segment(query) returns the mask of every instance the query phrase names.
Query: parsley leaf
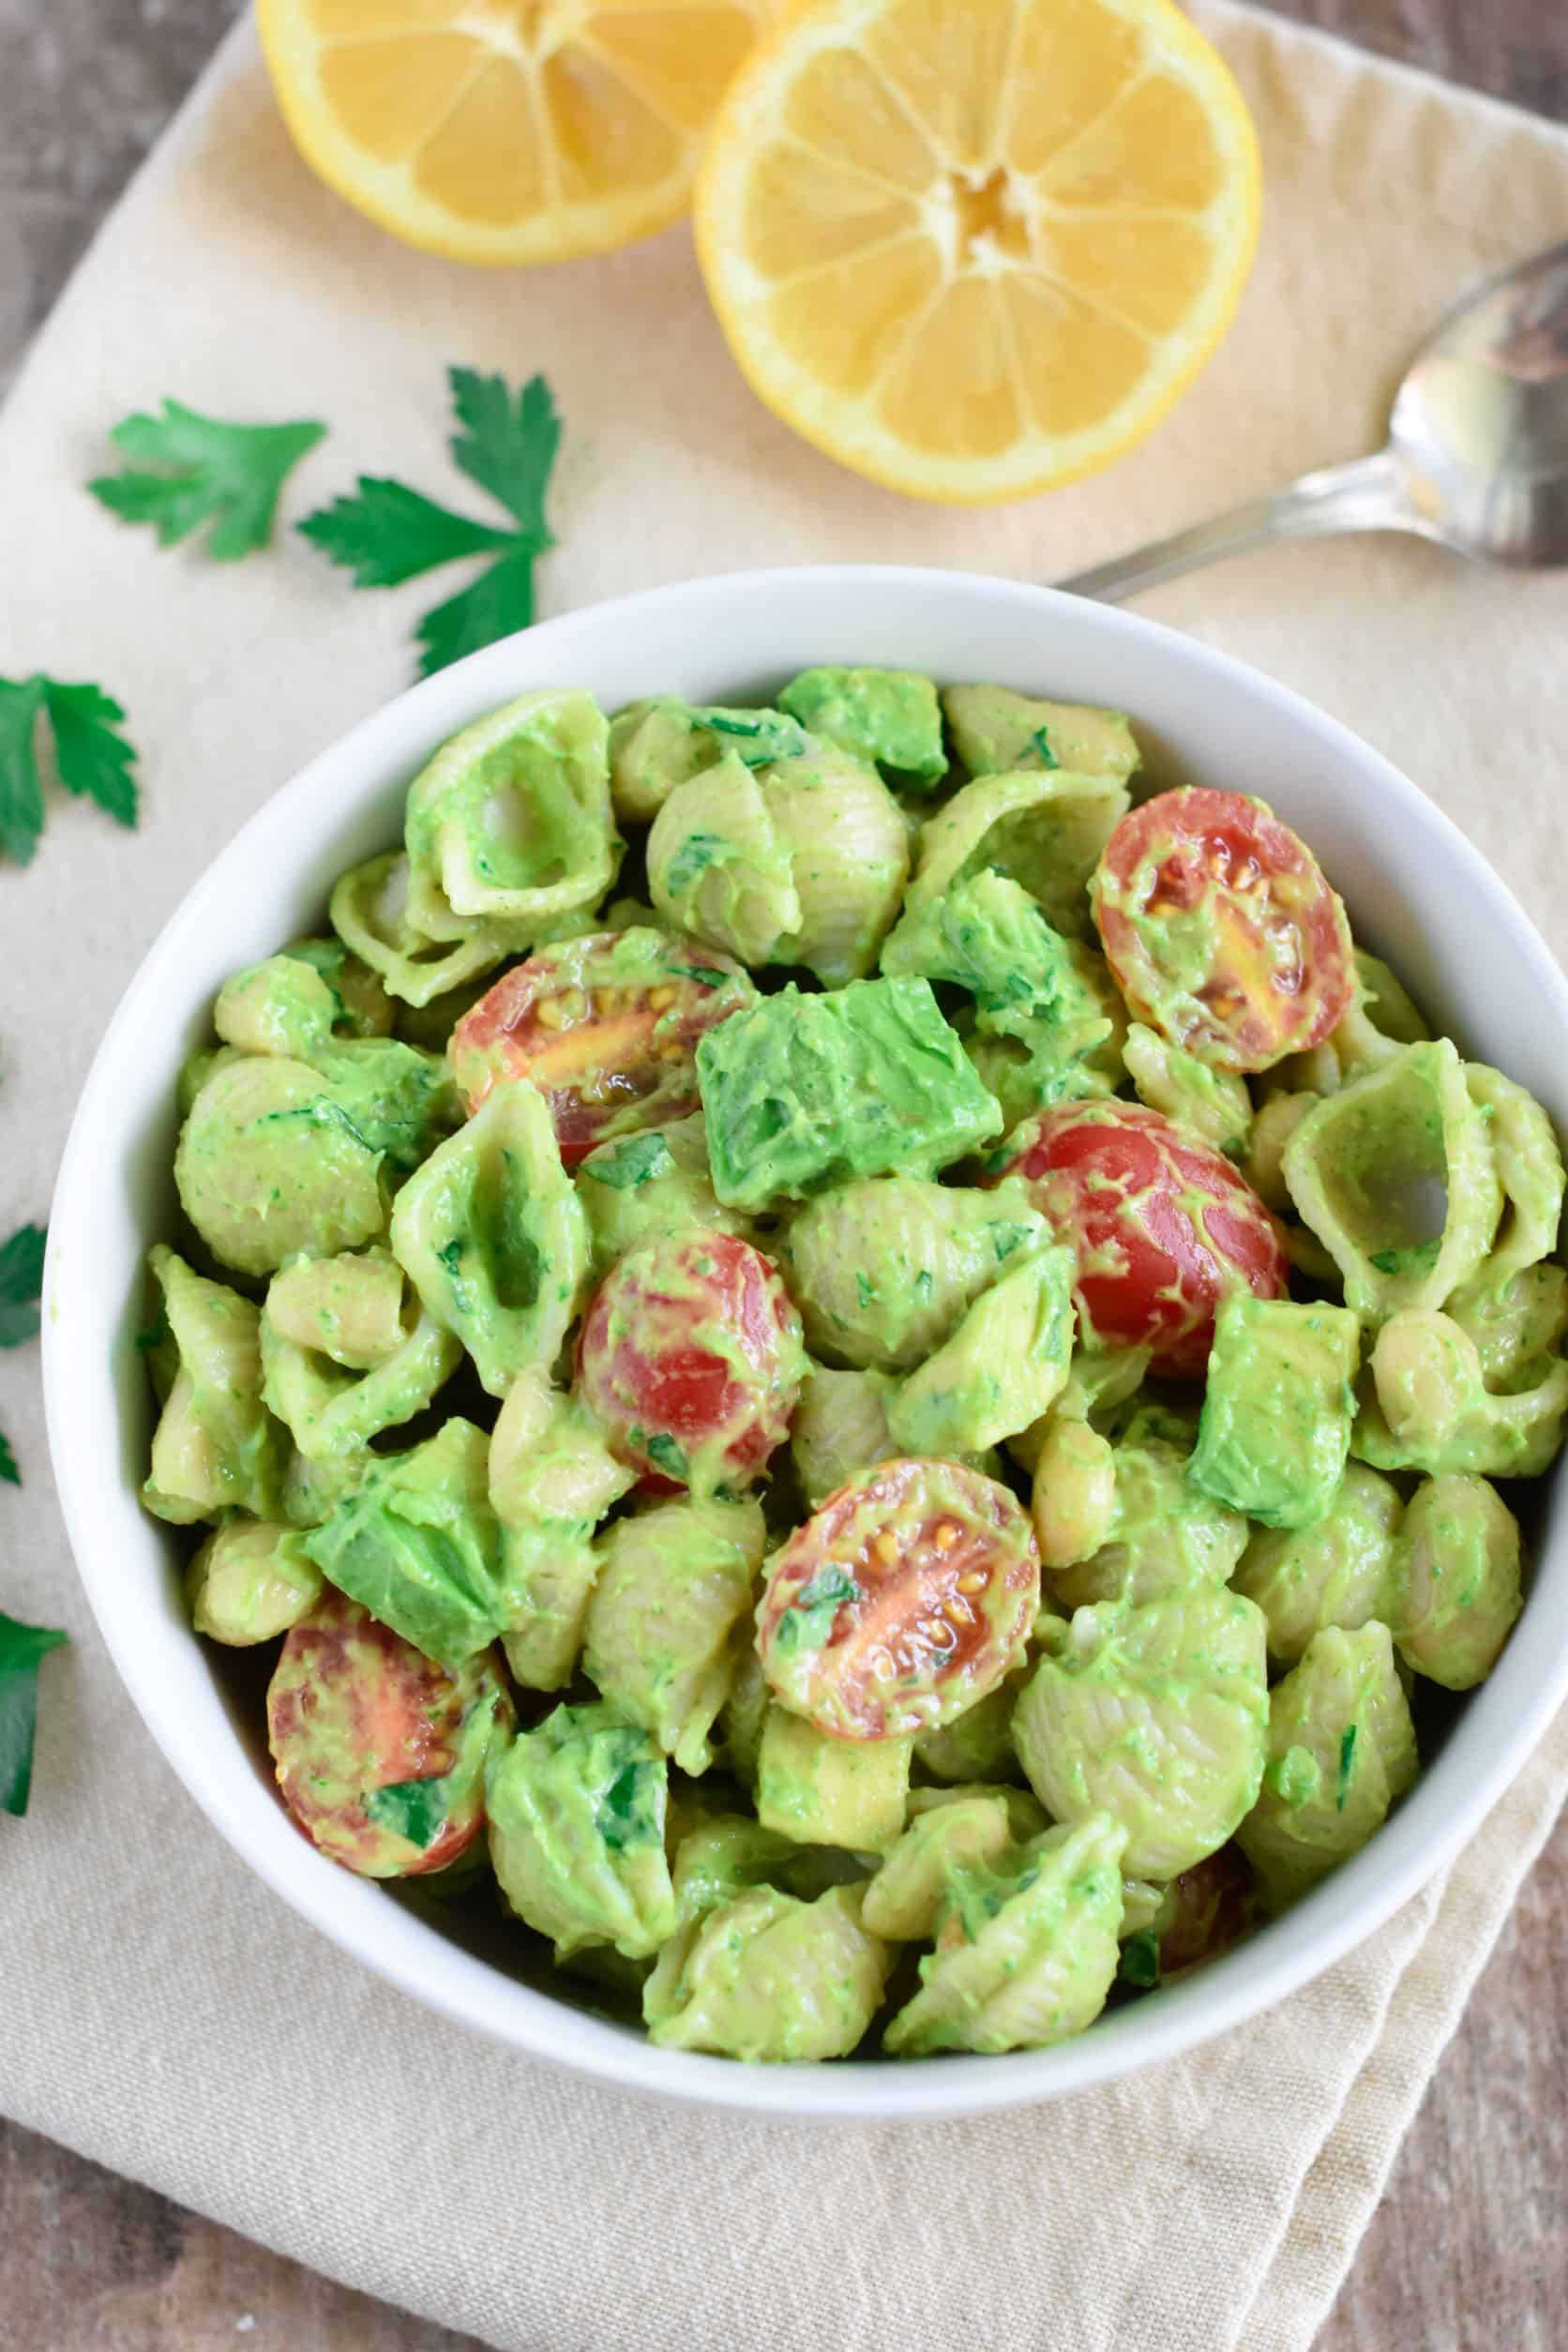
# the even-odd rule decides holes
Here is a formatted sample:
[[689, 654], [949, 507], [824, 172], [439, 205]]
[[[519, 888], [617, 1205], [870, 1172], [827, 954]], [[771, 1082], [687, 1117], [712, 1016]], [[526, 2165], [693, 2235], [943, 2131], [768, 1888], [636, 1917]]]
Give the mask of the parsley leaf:
[[416, 632], [422, 674], [430, 675], [474, 651], [531, 626], [535, 616], [533, 566], [535, 550], [519, 539], [473, 584], [423, 616]]
[[1338, 1761], [1336, 1810], [1342, 1813], [1345, 1807], [1352, 1771], [1358, 1733], [1357, 1726], [1352, 1723], [1344, 1729], [1341, 1738]]
[[44, 681], [45, 704], [53, 736], [56, 766], [61, 783], [74, 795], [89, 797], [125, 827], [134, 827], [137, 820], [137, 786], [129, 772], [137, 754], [114, 728], [126, 718], [122, 707], [93, 684]]
[[37, 1677], [38, 1663], [48, 1651], [64, 1644], [68, 1636], [61, 1630], [23, 1625], [0, 1611], [0, 1809], [19, 1817], [26, 1812], [30, 1789], [37, 1713]]
[[839, 1607], [863, 1598], [861, 1588], [852, 1574], [840, 1563], [830, 1563], [801, 1587], [781, 1616], [776, 1628], [776, 1642], [781, 1651], [820, 1650], [829, 1642]]
[[0, 1347], [16, 1347], [36, 1336], [39, 1327], [39, 1303], [46, 1236], [44, 1228], [31, 1224], [21, 1227], [0, 1248]]
[[1051, 748], [1048, 730], [1044, 725], [1033, 731], [1032, 741], [1040, 758], [1042, 765], [1046, 770], [1057, 770], [1061, 763]]
[[422, 1851], [428, 1848], [446, 1826], [450, 1814], [451, 1782], [450, 1775], [384, 1785], [367, 1793], [364, 1802], [365, 1815], [377, 1826], [405, 1838]]
[[22, 1483], [21, 1473], [13, 1452], [4, 1433], [0, 1431], [0, 1483], [7, 1483], [20, 1486]]
[[1118, 1973], [1123, 1982], [1142, 1989], [1152, 1988], [1160, 1982], [1160, 1946], [1158, 1937], [1152, 1928], [1145, 1928], [1129, 1937], [1122, 1947]]
[[582, 1166], [580, 1174], [617, 1191], [636, 1188], [674, 1169], [676, 1162], [662, 1135], [656, 1130], [632, 1136], [598, 1149]]
[[545, 515], [545, 494], [559, 448], [561, 427], [547, 382], [536, 374], [520, 391], [514, 415], [502, 376], [485, 377], [471, 369], [455, 368], [448, 371], [455, 416], [465, 430], [454, 436], [449, 445], [455, 462], [471, 479], [499, 501], [516, 519], [523, 535], [535, 541], [540, 551], [554, 544]]
[[217, 561], [234, 561], [268, 545], [284, 480], [294, 466], [324, 437], [326, 426], [313, 420], [261, 427], [222, 422], [165, 399], [161, 415], [131, 415], [112, 430], [110, 437], [132, 462], [119, 473], [94, 478], [86, 487], [102, 504], [127, 522], [153, 525], [163, 547], [173, 545], [210, 521], [205, 551]]
[[672, 854], [665, 874], [665, 888], [671, 897], [678, 898], [693, 886], [711, 865], [724, 863], [730, 854], [730, 845], [720, 837], [699, 829], [686, 836]]
[[650, 1462], [667, 1476], [677, 1482], [684, 1482], [688, 1474], [688, 1465], [683, 1449], [674, 1438], [664, 1432], [656, 1432], [647, 1438], [644, 1450]]
[[333, 562], [350, 570], [356, 587], [392, 587], [452, 561], [487, 554], [491, 564], [468, 587], [425, 614], [416, 631], [422, 674], [429, 675], [476, 649], [529, 626], [535, 617], [534, 561], [555, 544], [544, 514], [547, 493], [560, 442], [561, 425], [547, 382], [536, 374], [513, 398], [503, 377], [457, 367], [447, 370], [457, 430], [448, 443], [454, 464], [505, 509], [518, 527], [509, 529], [454, 512], [392, 478], [360, 475], [355, 490], [303, 520], [298, 529]]
[[0, 854], [22, 866], [31, 861], [45, 822], [45, 809], [37, 743], [39, 718], [47, 719], [53, 739], [55, 770], [65, 789], [91, 798], [121, 825], [135, 827], [139, 797], [131, 771], [138, 754], [119, 730], [127, 716], [121, 706], [94, 684], [63, 682], [37, 673], [23, 680], [0, 679]]
[[37, 676], [22, 681], [0, 680], [0, 852], [20, 865], [29, 862], [44, 823], [44, 806], [34, 749], [36, 724], [43, 704], [42, 679]]
[[299, 531], [352, 573], [355, 587], [394, 587], [441, 564], [510, 546], [512, 535], [502, 528], [477, 522], [453, 513], [391, 477], [359, 476], [357, 498], [342, 497], [301, 521]]

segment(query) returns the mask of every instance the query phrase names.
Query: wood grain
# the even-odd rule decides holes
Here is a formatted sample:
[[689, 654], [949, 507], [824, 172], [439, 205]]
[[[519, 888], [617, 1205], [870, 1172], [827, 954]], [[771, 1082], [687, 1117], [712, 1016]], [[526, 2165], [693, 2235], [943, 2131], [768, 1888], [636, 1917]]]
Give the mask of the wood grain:
[[[1568, 1824], [1563, 1825], [1534, 1871], [1408, 2139], [1318, 2352], [1559, 2352], [1568, 2341], [1568, 2238], [1561, 2224], [1568, 2176], [1568, 1974], [1560, 1968], [1558, 1923], [1568, 1906]], [[37, 2137], [0, 2122], [0, 2343], [38, 2352], [211, 2352], [238, 2344], [285, 2352], [460, 2352], [469, 2342], [339, 2288]], [[0, 384], [107, 207], [238, 8], [241, 0], [0, 0]], [[1274, 0], [1279, 12], [1568, 121], [1568, 7], [1563, 0]]]

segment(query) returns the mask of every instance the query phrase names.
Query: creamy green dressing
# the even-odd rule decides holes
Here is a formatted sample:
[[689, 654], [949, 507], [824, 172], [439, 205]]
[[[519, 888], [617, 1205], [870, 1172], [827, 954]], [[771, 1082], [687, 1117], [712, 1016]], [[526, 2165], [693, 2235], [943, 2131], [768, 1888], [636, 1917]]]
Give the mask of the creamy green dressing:
[[[507, 1921], [663, 2046], [769, 2063], [1045, 2048], [1213, 1955], [1244, 1921], [1292, 1903], [1375, 1834], [1419, 1769], [1410, 1687], [1473, 1688], [1510, 1639], [1529, 1580], [1512, 1485], [1549, 1469], [1568, 1424], [1568, 1274], [1556, 1259], [1565, 1167], [1550, 1121], [1517, 1084], [1436, 1037], [1385, 964], [1357, 949], [1354, 1002], [1328, 1037], [1247, 1078], [1211, 1050], [1227, 969], [1287, 1002], [1309, 989], [1316, 868], [1275, 875], [1257, 923], [1237, 914], [1254, 875], [1217, 868], [1173, 897], [1157, 807], [1133, 864], [1108, 853], [1141, 766], [1131, 724], [1114, 709], [848, 662], [800, 671], [763, 705], [651, 695], [606, 717], [582, 687], [527, 694], [445, 744], [410, 787], [401, 845], [354, 867], [331, 894], [331, 928], [234, 974], [177, 1079], [179, 1245], [152, 1251], [157, 1312], [142, 1340], [158, 1410], [145, 1505], [189, 1536], [185, 1594], [198, 1634], [277, 1656], [268, 1725], [285, 1802], [325, 1853], [369, 1877], [490, 1868]], [[1141, 1105], [1267, 1188], [1295, 1264], [1289, 1296], [1255, 1297], [1231, 1254], [1256, 1201], [1207, 1188], [1168, 1152], [1153, 1190], [1099, 1171], [1085, 1185], [1105, 1228], [1091, 1248], [1063, 1193], [1018, 1175], [1020, 1122], [1081, 1105], [1085, 1123]], [[1149, 1298], [1196, 1336], [1185, 1379], [1152, 1375], [1157, 1331], [1114, 1348], [1088, 1321], [1083, 1285], [1137, 1282], [1153, 1245], [1175, 1266]], [[1155, 981], [1128, 1004], [1095, 932], [1114, 912]], [[1222, 1294], [1206, 1358], [1181, 1248], [1206, 1251]]]

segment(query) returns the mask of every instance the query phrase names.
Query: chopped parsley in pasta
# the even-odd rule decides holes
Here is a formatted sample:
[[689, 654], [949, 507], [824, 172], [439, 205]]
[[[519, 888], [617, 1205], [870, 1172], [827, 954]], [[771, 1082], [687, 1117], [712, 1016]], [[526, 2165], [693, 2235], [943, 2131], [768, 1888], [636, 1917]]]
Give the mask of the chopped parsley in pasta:
[[404, 837], [339, 882], [333, 927], [232, 977], [178, 1084], [180, 1229], [150, 1252], [161, 1309], [143, 1349], [158, 1408], [145, 1505], [188, 1535], [191, 1621], [204, 1639], [277, 1650], [266, 1713], [282, 1800], [324, 1853], [362, 1876], [409, 1877], [460, 1863], [474, 1901], [488, 1870], [519, 1952], [668, 2046], [761, 2063], [1044, 2048], [1212, 1962], [1371, 1840], [1417, 1775], [1430, 1686], [1469, 1690], [1501, 1654], [1529, 1587], [1516, 1485], [1549, 1468], [1568, 1425], [1568, 1278], [1555, 1259], [1565, 1171], [1550, 1122], [1519, 1086], [1427, 1029], [1393, 972], [1364, 950], [1311, 851], [1260, 802], [1199, 786], [1142, 791], [1138, 737], [1123, 713], [901, 671], [819, 666], [755, 709], [657, 694], [607, 715], [580, 687], [522, 697], [445, 744], [410, 788]]

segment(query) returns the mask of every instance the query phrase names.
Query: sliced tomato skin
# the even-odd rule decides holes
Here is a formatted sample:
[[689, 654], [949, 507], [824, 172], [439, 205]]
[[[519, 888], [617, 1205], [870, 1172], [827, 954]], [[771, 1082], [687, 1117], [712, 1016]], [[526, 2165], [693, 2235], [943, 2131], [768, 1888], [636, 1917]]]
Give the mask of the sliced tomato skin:
[[775, 1267], [761, 1252], [737, 1236], [702, 1233], [656, 1240], [616, 1260], [589, 1304], [577, 1345], [578, 1387], [618, 1458], [641, 1471], [648, 1491], [740, 1491], [754, 1483], [788, 1432], [807, 1366], [800, 1317]]
[[[471, 1660], [456, 1679], [342, 1594], [329, 1589], [314, 1610], [286, 1636], [267, 1696], [268, 1741], [281, 1794], [297, 1826], [329, 1858], [356, 1874], [378, 1878], [426, 1875], [457, 1859], [476, 1838], [484, 1820], [484, 1763], [489, 1751], [508, 1736], [516, 1721], [510, 1698], [489, 1653]], [[380, 1788], [446, 1780], [445, 1823], [423, 1847], [367, 1811], [367, 1801]]]
[[1104, 1345], [1149, 1346], [1153, 1351], [1153, 1370], [1173, 1378], [1202, 1378], [1212, 1345], [1215, 1312], [1224, 1296], [1243, 1284], [1262, 1299], [1286, 1295], [1289, 1269], [1282, 1228], [1225, 1156], [1184, 1134], [1161, 1113], [1143, 1106], [1103, 1100], [1059, 1106], [1024, 1123], [1008, 1140], [1006, 1158], [987, 1182], [1020, 1177], [1059, 1240], [1074, 1247], [1078, 1261], [1075, 1295], [1081, 1332]]
[[775, 1696], [827, 1736], [852, 1741], [916, 1735], [952, 1721], [997, 1686], [1021, 1657], [1038, 1604], [1041, 1572], [1032, 1521], [1007, 1488], [961, 1464], [897, 1458], [866, 1471], [831, 1496], [774, 1556], [758, 1614], [757, 1650]]
[[476, 1110], [499, 1078], [527, 1077], [546, 1094], [565, 1166], [575, 1167], [596, 1145], [616, 1136], [688, 1115], [700, 1106], [694, 1050], [701, 1036], [753, 1000], [755, 990], [742, 968], [726, 956], [662, 933], [601, 933], [544, 946], [500, 978], [458, 1023], [450, 1044], [454, 1074], [468, 1113]]
[[1260, 802], [1210, 788], [1185, 788], [1155, 795], [1122, 819], [1108, 840], [1091, 886], [1093, 913], [1110, 969], [1134, 1016], [1203, 1061], [1238, 1073], [1256, 1073], [1323, 1041], [1350, 1008], [1356, 986], [1350, 937], [1343, 908], [1304, 843]]

